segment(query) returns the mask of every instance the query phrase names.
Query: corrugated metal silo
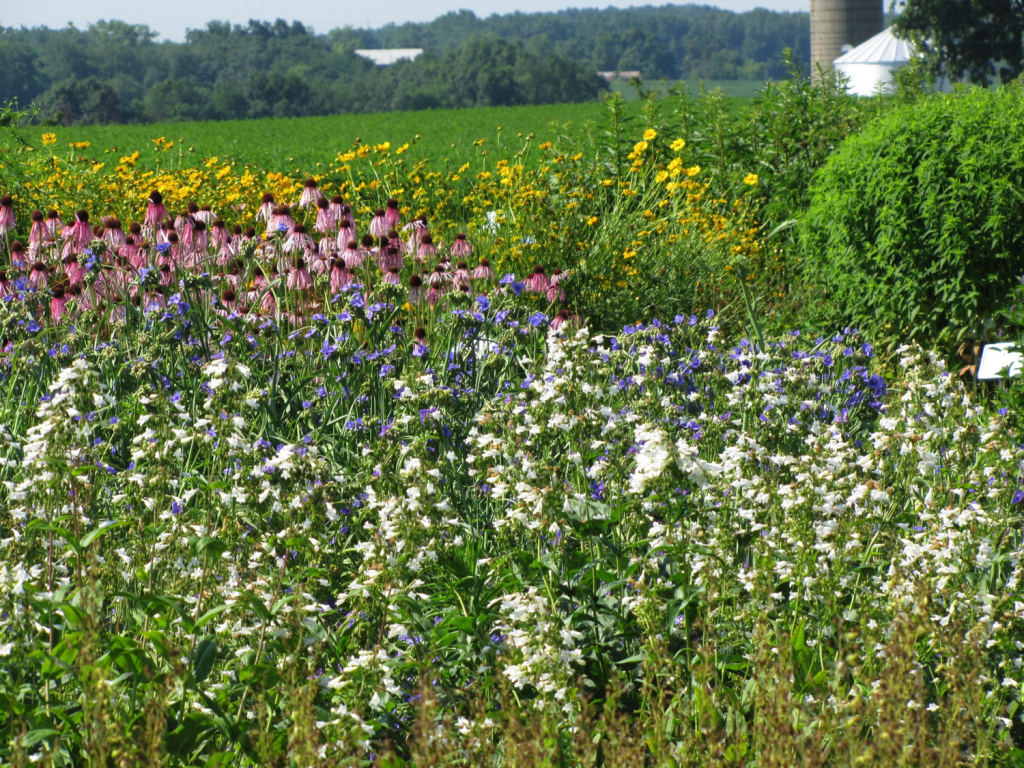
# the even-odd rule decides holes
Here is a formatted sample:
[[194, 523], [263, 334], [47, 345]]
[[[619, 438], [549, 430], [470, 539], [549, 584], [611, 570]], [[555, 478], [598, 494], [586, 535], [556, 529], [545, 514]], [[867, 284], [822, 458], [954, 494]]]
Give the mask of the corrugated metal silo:
[[811, 26], [811, 59], [812, 77], [816, 78], [818, 66], [827, 71], [833, 68], [833, 62], [851, 48], [859, 45], [883, 30], [883, 4], [881, 0], [811, 0], [810, 22]]

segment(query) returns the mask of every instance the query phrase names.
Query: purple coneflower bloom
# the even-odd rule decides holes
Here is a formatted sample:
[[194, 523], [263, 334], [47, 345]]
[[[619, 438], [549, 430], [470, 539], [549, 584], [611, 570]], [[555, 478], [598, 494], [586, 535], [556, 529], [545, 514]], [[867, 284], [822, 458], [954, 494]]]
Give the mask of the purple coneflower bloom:
[[370, 223], [369, 232], [373, 237], [384, 237], [391, 227], [387, 222], [384, 209], [376, 209], [374, 216]]
[[494, 272], [490, 265], [489, 260], [485, 259], [481, 259], [477, 267], [473, 270], [472, 275], [473, 279], [480, 280], [490, 280], [494, 278]]
[[318, 188], [316, 180], [312, 178], [306, 178], [304, 189], [299, 202], [300, 207], [306, 208], [317, 202], [324, 197], [322, 192]]
[[473, 246], [467, 241], [465, 233], [458, 233], [451, 247], [451, 255], [458, 257], [463, 257], [471, 255], [473, 251]]

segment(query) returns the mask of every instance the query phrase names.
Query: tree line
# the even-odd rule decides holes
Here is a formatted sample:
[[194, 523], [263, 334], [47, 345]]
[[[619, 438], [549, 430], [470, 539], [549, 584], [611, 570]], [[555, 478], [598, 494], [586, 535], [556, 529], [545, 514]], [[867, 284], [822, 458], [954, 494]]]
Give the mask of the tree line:
[[[161, 41], [149, 26], [102, 20], [83, 30], [70, 26], [61, 29], [0, 27], [0, 102], [15, 99], [23, 106], [34, 102], [52, 124], [76, 124], [282, 117], [419, 109], [576, 102], [595, 99], [608, 85], [596, 75], [597, 70], [641, 71], [645, 78], [765, 79], [784, 75], [777, 62], [783, 49], [790, 46], [807, 58], [808, 15], [756, 11], [738, 14], [700, 6], [668, 6], [480, 17], [466, 11], [448, 14], [428, 23], [391, 25], [373, 31], [343, 27], [321, 35], [300, 23], [249, 21], [246, 26], [214, 21], [188, 32], [184, 43]], [[416, 59], [381, 68], [353, 52], [358, 48], [422, 47], [426, 52]]]

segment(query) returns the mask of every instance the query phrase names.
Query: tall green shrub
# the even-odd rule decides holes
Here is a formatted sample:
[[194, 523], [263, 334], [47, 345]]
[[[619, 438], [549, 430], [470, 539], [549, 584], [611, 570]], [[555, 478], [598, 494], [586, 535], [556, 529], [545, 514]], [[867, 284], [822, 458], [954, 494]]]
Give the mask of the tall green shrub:
[[817, 298], [825, 320], [859, 325], [884, 336], [935, 341], [984, 336], [992, 317], [1005, 303], [1003, 298], [1011, 279], [1024, 267], [1024, 89], [1016, 84], [994, 91], [976, 89], [925, 99], [889, 112], [844, 142], [815, 178], [800, 233], [809, 298]]

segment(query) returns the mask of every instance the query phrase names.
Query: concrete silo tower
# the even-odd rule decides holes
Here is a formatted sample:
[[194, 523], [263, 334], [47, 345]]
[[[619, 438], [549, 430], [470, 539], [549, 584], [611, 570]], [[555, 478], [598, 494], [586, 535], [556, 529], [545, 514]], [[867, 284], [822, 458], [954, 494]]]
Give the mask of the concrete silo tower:
[[883, 30], [883, 0], [811, 0], [810, 7], [812, 77], [816, 79], [818, 64], [825, 71], [832, 69], [833, 61], [849, 49], [843, 46], [855, 47]]

